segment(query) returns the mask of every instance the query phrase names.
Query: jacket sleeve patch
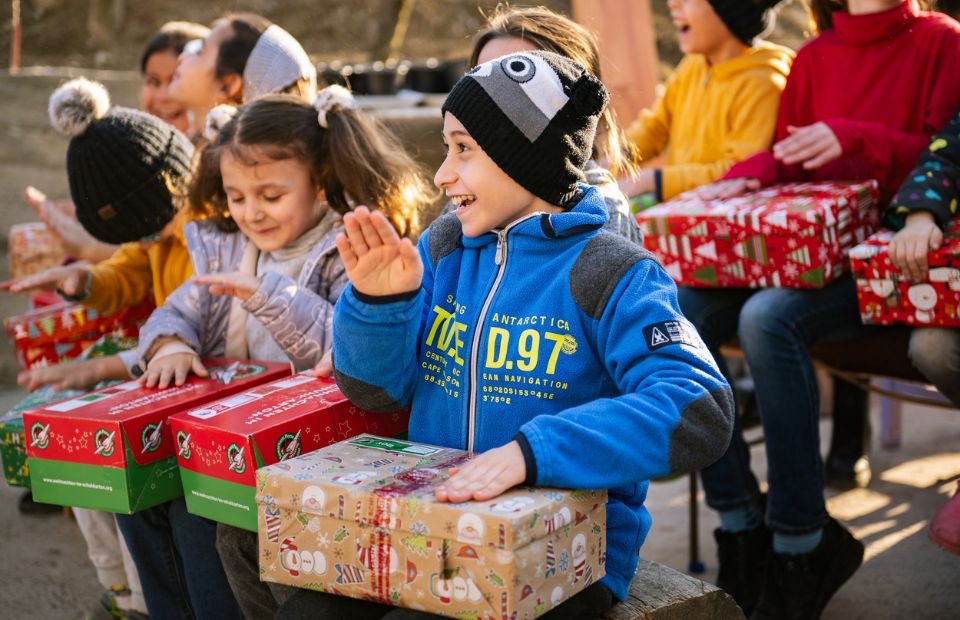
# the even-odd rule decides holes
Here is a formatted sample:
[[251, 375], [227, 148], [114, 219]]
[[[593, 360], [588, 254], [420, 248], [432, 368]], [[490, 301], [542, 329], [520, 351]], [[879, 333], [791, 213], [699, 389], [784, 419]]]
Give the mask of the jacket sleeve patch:
[[644, 338], [649, 350], [655, 351], [662, 347], [677, 344], [684, 344], [699, 347], [700, 341], [693, 327], [688, 322], [681, 320], [670, 320], [649, 324], [643, 328]]

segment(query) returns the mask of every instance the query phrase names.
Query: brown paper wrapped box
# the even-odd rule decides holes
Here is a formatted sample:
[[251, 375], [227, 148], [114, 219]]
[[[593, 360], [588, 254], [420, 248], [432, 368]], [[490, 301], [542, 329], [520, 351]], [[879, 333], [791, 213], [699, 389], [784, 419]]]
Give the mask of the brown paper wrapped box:
[[363, 435], [257, 470], [257, 479], [261, 579], [458, 618], [497, 619], [535, 618], [604, 576], [606, 491], [576, 491], [545, 488], [517, 488], [487, 502], [439, 503], [434, 500], [434, 488], [447, 477], [447, 469], [468, 460], [464, 451]]

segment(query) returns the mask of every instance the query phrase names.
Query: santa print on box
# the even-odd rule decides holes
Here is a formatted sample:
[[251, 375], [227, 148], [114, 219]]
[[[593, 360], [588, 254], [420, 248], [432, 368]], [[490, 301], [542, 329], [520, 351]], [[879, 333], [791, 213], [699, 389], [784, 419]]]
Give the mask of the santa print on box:
[[865, 324], [899, 324], [951, 327], [960, 326], [960, 222], [954, 220], [945, 233], [941, 248], [928, 254], [929, 271], [926, 280], [921, 282], [910, 281], [890, 260], [887, 250], [894, 233], [890, 231], [880, 231], [850, 251], [850, 263], [857, 286], [858, 300], [862, 319]]
[[877, 225], [878, 213], [874, 207], [877, 197], [877, 183], [870, 181], [857, 183], [810, 183], [781, 185], [723, 200], [702, 200], [694, 189], [636, 216], [645, 233], [644, 246], [660, 258], [668, 274], [680, 284], [693, 287], [754, 288], [772, 287], [819, 288], [840, 276], [846, 269], [845, 250], [866, 238]]

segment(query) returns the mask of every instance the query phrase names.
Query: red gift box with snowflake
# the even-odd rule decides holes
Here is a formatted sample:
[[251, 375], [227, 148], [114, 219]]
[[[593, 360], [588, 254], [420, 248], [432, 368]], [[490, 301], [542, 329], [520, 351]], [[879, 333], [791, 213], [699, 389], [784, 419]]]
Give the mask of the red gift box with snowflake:
[[4, 322], [7, 336], [15, 342], [18, 365], [23, 369], [48, 366], [79, 358], [84, 351], [104, 335], [109, 334], [119, 337], [138, 337], [140, 327], [146, 320], [154, 308], [153, 302], [149, 300], [112, 314], [102, 314], [91, 308], [78, 304], [66, 302], [35, 308], [23, 314], [8, 318]]
[[909, 279], [892, 263], [886, 250], [894, 234], [891, 230], [879, 232], [851, 250], [849, 256], [852, 271], [857, 283], [858, 300], [862, 319], [865, 324], [899, 324], [953, 327], [960, 326], [960, 222], [954, 220], [948, 228], [940, 249], [928, 253], [928, 276], [924, 281], [916, 282]]
[[257, 505], [255, 499], [256, 469], [286, 460], [362, 433], [374, 433], [387, 436], [403, 436], [407, 432], [408, 412], [371, 413], [354, 406], [340, 391], [332, 379], [320, 378], [306, 372], [258, 386], [254, 388], [170, 417], [188, 512], [252, 531], [257, 531]]
[[23, 412], [23, 423], [33, 496], [37, 501], [123, 513], [132, 513], [180, 496], [182, 491], [169, 421], [171, 415], [290, 374], [290, 366], [284, 363], [208, 358], [203, 361], [210, 377], [190, 376], [183, 385], [163, 389], [147, 388], [136, 380], [113, 385], [72, 398], [38, 406]]
[[724, 200], [703, 200], [694, 190], [638, 214], [637, 219], [644, 232], [644, 246], [660, 258], [666, 270], [678, 284], [694, 287], [748, 288], [784, 287], [793, 288], [820, 288], [841, 275], [847, 268], [845, 251], [865, 239], [878, 225], [876, 181], [852, 183], [825, 182], [779, 185]]

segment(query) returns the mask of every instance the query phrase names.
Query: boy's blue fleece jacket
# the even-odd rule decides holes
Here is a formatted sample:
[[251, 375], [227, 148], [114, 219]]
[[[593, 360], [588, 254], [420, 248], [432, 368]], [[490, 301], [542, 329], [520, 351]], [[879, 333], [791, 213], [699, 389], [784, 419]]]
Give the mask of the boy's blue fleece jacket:
[[730, 440], [734, 416], [732, 392], [698, 335], [678, 309], [675, 285], [650, 253], [625, 239], [601, 230], [607, 218], [603, 199], [593, 187], [583, 186], [584, 196], [570, 212], [530, 215], [498, 231], [466, 239], [454, 213], [438, 218], [422, 236], [418, 247], [425, 269], [421, 290], [402, 299], [365, 297], [349, 286], [337, 303], [334, 320], [334, 360], [338, 385], [353, 402], [372, 411], [390, 411], [412, 404], [410, 440], [482, 452], [518, 439], [535, 468], [536, 485], [576, 489], [609, 489], [606, 576], [603, 581], [620, 601], [625, 599], [651, 519], [643, 504], [650, 478], [702, 468], [722, 456]]

